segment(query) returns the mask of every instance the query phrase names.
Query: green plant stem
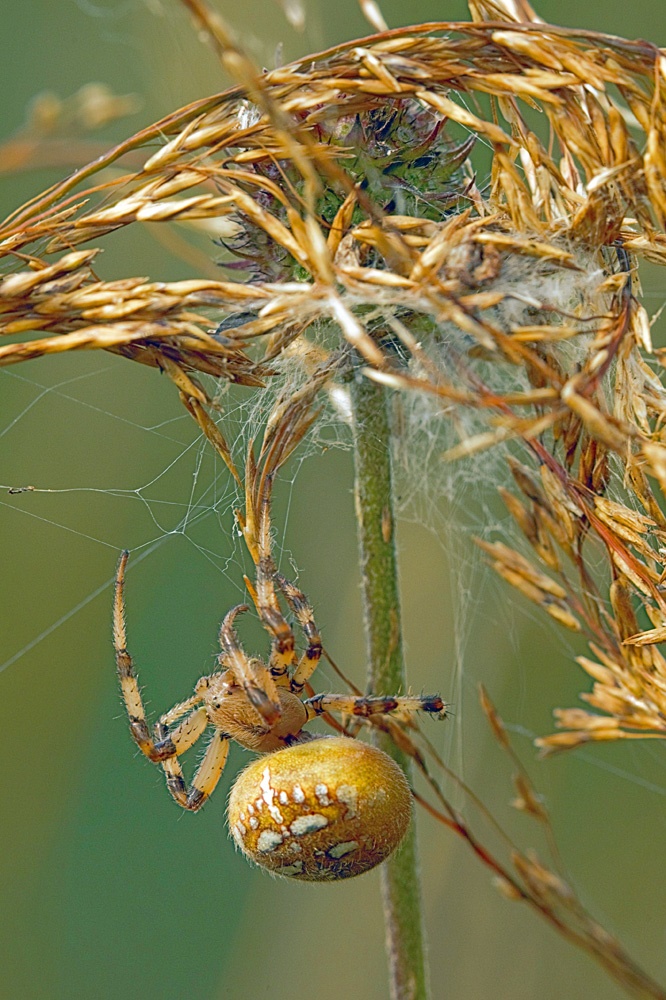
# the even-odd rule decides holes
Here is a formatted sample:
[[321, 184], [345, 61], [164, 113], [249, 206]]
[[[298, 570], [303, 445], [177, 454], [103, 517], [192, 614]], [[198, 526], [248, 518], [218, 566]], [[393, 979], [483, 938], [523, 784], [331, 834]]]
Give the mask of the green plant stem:
[[[391, 429], [387, 395], [383, 387], [358, 374], [351, 384], [355, 469], [355, 490], [368, 669], [369, 692], [380, 694], [396, 694], [407, 690], [402, 650], [391, 475]], [[381, 872], [391, 993], [392, 1000], [427, 1000], [429, 993], [415, 830], [413, 821], [400, 850], [382, 866]], [[410, 760], [384, 733], [377, 733], [376, 743], [397, 762], [410, 778]]]

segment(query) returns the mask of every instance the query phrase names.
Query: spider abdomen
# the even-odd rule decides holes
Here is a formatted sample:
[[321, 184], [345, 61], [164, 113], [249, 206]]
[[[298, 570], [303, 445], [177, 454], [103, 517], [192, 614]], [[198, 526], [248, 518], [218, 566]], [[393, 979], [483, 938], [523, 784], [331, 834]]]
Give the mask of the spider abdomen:
[[411, 793], [403, 772], [393, 760], [377, 748], [349, 738], [325, 737], [270, 754], [254, 761], [240, 774], [231, 791], [228, 808], [229, 827], [234, 840], [247, 857], [276, 874], [311, 881], [335, 880], [359, 875], [384, 861], [400, 843], [409, 825], [411, 814]]

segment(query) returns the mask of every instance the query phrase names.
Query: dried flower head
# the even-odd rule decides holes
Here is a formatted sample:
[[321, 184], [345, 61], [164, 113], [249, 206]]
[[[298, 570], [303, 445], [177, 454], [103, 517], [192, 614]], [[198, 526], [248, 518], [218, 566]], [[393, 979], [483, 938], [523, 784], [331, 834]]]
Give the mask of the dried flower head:
[[[498, 443], [514, 442], [516, 494], [502, 492], [541, 569], [502, 543], [484, 543], [497, 571], [559, 622], [589, 635], [595, 659], [579, 661], [596, 682], [587, 699], [601, 715], [578, 710], [559, 713], [564, 732], [541, 741], [545, 750], [573, 746], [582, 741], [664, 735], [664, 661], [656, 646], [666, 635], [662, 493], [666, 483], [662, 352], [652, 352], [649, 318], [637, 299], [636, 259], [666, 262], [665, 56], [653, 45], [544, 24], [523, 0], [510, 4], [473, 0], [473, 22], [389, 31], [260, 75], [215, 21], [215, 38], [240, 87], [182, 109], [136, 135], [13, 214], [0, 228], [0, 254], [8, 271], [0, 283], [0, 331], [11, 341], [0, 349], [0, 365], [67, 350], [103, 348], [168, 372], [189, 410], [226, 461], [229, 455], [223, 433], [206, 410], [211, 401], [196, 372], [258, 388], [273, 376], [275, 360], [298, 344], [326, 353], [345, 341], [361, 354], [369, 377], [400, 392], [432, 398], [436, 415], [453, 421], [459, 433], [445, 457], [467, 457]], [[205, 222], [230, 252], [226, 279], [163, 283], [139, 278], [103, 281], [93, 271], [95, 251], [74, 249], [133, 223]], [[121, 165], [128, 154], [144, 157], [139, 169], [85, 186], [104, 167]], [[472, 160], [484, 147], [493, 156], [487, 186]], [[605, 556], [605, 572], [590, 573], [588, 552], [594, 546]]]

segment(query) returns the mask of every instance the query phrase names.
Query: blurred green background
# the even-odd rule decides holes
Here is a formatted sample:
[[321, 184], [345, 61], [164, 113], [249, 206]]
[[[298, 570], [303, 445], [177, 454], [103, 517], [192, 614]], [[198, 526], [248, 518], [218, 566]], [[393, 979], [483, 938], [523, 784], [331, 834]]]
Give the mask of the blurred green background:
[[[190, 1000], [385, 998], [387, 991], [377, 873], [343, 885], [318, 887], [278, 881], [248, 866], [233, 849], [224, 827], [225, 796], [243, 754], [234, 750], [219, 791], [201, 815], [182, 815], [169, 799], [159, 770], [136, 756], [121, 709], [110, 642], [111, 582], [121, 547], [135, 552], [127, 587], [129, 642], [154, 716], [188, 694], [197, 677], [211, 669], [219, 618], [243, 593], [240, 547], [232, 521], [233, 494], [226, 473], [201, 445], [168, 380], [119, 358], [91, 353], [0, 369], [0, 483], [55, 491], [0, 495], [0, 608], [0, 711], [6, 782], [0, 826], [0, 1000], [151, 1000], [165, 995]], [[659, 744], [611, 747], [537, 763], [529, 737], [550, 731], [552, 707], [573, 704], [585, 681], [571, 662], [572, 648], [503, 585], [486, 576], [456, 508], [469, 506], [463, 482], [452, 505], [442, 501], [437, 517], [449, 535], [438, 540], [416, 519], [400, 526], [403, 605], [410, 676], [414, 690], [438, 690], [454, 702], [455, 718], [442, 727], [424, 721], [429, 737], [511, 828], [520, 845], [539, 842], [528, 819], [509, 813], [510, 777], [479, 716], [474, 687], [481, 680], [488, 686], [551, 810], [564, 859], [584, 902], [653, 974], [666, 980], [664, 888], [664, 758]], [[48, 88], [66, 97], [93, 79], [142, 97], [141, 111], [102, 134], [104, 144], [226, 84], [176, 0], [3, 0], [2, 139], [18, 130], [31, 97]], [[523, 908], [502, 898], [465, 848], [425, 815], [418, 815], [434, 1000], [491, 997], [516, 1000], [612, 1000], [623, 995], [600, 971]], [[280, 486], [276, 522], [284, 572], [299, 568], [301, 584], [313, 601], [328, 649], [362, 687], [364, 670], [349, 454], [333, 450], [308, 459]], [[260, 64], [273, 65], [279, 43], [285, 60], [369, 32], [354, 0], [306, 0], [306, 28], [298, 34], [275, 2], [220, 3]], [[662, 6], [654, 0], [540, 0], [537, 10], [545, 19], [666, 43]], [[109, 239], [98, 269], [102, 277], [142, 274], [169, 280], [191, 273], [147, 233]], [[382, 2], [389, 25], [467, 17], [464, 2]], [[58, 177], [58, 171], [38, 169], [0, 177], [1, 215]], [[646, 291], [651, 312], [664, 300], [657, 275]], [[340, 683], [322, 669], [318, 687], [336, 691]], [[504, 514], [487, 501], [498, 528]], [[246, 642], [264, 641], [249, 627]]]

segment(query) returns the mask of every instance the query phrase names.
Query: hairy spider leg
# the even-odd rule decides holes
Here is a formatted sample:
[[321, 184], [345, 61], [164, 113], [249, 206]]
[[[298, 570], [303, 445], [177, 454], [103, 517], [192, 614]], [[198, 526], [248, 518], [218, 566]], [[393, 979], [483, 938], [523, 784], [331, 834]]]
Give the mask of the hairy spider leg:
[[240, 647], [233, 625], [237, 615], [248, 610], [248, 605], [239, 605], [227, 613], [222, 622], [219, 634], [219, 640], [222, 652], [219, 658], [221, 665], [231, 671], [237, 682], [243, 689], [248, 699], [269, 728], [280, 717], [281, 709], [276, 683], [268, 669], [257, 659], [248, 657]]
[[256, 589], [250, 588], [261, 622], [271, 637], [271, 651], [269, 659], [269, 669], [277, 684], [284, 686], [290, 686], [289, 671], [296, 663], [295, 642], [293, 632], [283, 615], [275, 590], [274, 582], [276, 575], [276, 569], [271, 550], [270, 494], [271, 480], [266, 482], [265, 493], [261, 501], [258, 530], [258, 547], [256, 569]]
[[[153, 728], [155, 746], [159, 748], [168, 746], [174, 752], [168, 756], [180, 756], [196, 743], [203, 734], [209, 723], [206, 707], [199, 707], [193, 711], [175, 728], [171, 730], [166, 718], [175, 719], [173, 710], [160, 718]], [[176, 707], [180, 709], [192, 703], [200, 702], [201, 698], [198, 695]], [[160, 760], [168, 759], [164, 757]]]
[[[179, 752], [170, 735], [153, 738], [150, 732], [136, 674], [135, 675], [132, 658], [127, 649], [125, 621], [124, 592], [124, 579], [129, 553], [125, 550], [121, 555], [115, 580], [113, 618], [113, 638], [117, 670], [120, 682], [122, 695], [129, 720], [131, 735], [144, 755], [154, 762], [160, 762], [175, 755]], [[174, 719], [188, 711], [196, 704], [201, 702], [201, 698], [197, 696], [176, 706]]]
[[229, 750], [229, 738], [219, 730], [215, 728], [202, 759], [188, 787], [185, 781], [178, 757], [174, 756], [162, 761], [161, 765], [165, 774], [167, 787], [174, 800], [184, 809], [195, 812], [199, 810], [214, 791], [224, 770]]
[[[175, 706], [161, 717], [154, 727], [154, 736], [150, 732], [132, 658], [127, 649], [124, 598], [124, 579], [129, 553], [125, 550], [121, 555], [116, 576], [114, 596], [113, 636], [117, 667], [123, 698], [129, 719], [131, 733], [140, 750], [148, 759], [161, 765], [165, 775], [168, 789], [175, 801], [185, 809], [196, 811], [201, 807], [217, 785], [228, 755], [228, 738], [216, 729], [188, 790], [178, 757], [194, 745], [203, 734], [209, 723], [207, 712], [204, 706], [194, 707], [202, 702], [201, 694], [196, 694]], [[183, 716], [187, 717], [170, 732], [169, 726]]]
[[303, 702], [308, 712], [308, 720], [329, 711], [360, 717], [367, 717], [377, 715], [389, 715], [394, 713], [423, 711], [434, 715], [441, 719], [446, 718], [446, 705], [439, 696], [375, 696], [353, 697], [348, 695], [328, 694], [319, 694]]
[[297, 665], [291, 680], [291, 690], [300, 696], [305, 685], [319, 665], [322, 653], [322, 646], [321, 635], [314, 619], [314, 613], [311, 605], [303, 593], [292, 583], [275, 570], [274, 577], [306, 638], [308, 645]]
[[188, 713], [192, 712], [192, 709], [203, 701], [202, 695], [196, 690], [195, 694], [186, 700], [179, 703], [174, 706], [167, 712], [161, 715], [153, 730], [156, 739], [160, 739], [160, 727], [169, 731], [174, 723]]

